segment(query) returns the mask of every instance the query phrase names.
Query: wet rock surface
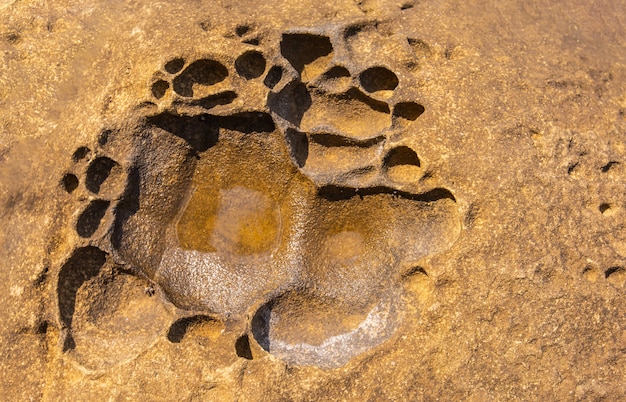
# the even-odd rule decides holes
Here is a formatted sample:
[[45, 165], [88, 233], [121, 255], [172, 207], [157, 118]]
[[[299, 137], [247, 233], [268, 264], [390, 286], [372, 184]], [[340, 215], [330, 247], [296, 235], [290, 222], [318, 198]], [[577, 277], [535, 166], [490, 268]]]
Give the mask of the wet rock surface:
[[626, 8], [616, 4], [463, 2], [369, 1], [276, 5], [272, 2], [117, 2], [96, 6], [87, 2], [43, 6], [32, 1], [0, 4], [0, 47], [3, 51], [0, 139], [1, 299], [2, 396], [9, 400], [116, 399], [181, 400], [336, 400], [531, 399], [616, 400], [626, 397], [625, 265], [626, 111]]

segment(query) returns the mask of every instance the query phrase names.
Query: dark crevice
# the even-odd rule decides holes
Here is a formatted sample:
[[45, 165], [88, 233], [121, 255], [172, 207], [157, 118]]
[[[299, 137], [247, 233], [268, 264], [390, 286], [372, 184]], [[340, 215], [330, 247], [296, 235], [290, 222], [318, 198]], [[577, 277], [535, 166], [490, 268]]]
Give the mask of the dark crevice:
[[410, 268], [407, 272], [402, 275], [403, 279], [404, 279], [417, 275], [422, 275], [429, 276], [424, 268], [419, 266], [415, 266], [415, 267]]
[[71, 332], [67, 332], [66, 336], [63, 343], [63, 349], [62, 347], [63, 352], [64, 352], [75, 349], [76, 345], [72, 335]]
[[49, 324], [47, 320], [46, 322], [45, 320], [40, 322], [39, 323], [36, 328], [35, 331], [36, 334], [42, 334], [42, 335], [47, 333], [49, 328]]
[[446, 199], [457, 201], [449, 190], [442, 188], [436, 188], [425, 193], [414, 194], [412, 193], [396, 190], [392, 188], [382, 186], [366, 188], [354, 188], [329, 185], [323, 187], [318, 190], [318, 195], [326, 200], [333, 201], [348, 200], [355, 197], [364, 197], [381, 194], [386, 194], [405, 199], [421, 202], [433, 202]]
[[601, 168], [601, 171], [604, 173], [608, 172], [612, 167], [619, 164], [620, 163], [615, 161], [611, 161], [609, 162]]
[[240, 25], [236, 27], [235, 32], [237, 36], [241, 37], [245, 35], [247, 33], [251, 31], [251, 27], [247, 25]]
[[323, 146], [328, 147], [356, 147], [367, 148], [379, 143], [385, 139], [381, 136], [361, 141], [356, 139], [350, 138], [344, 136], [332, 134], [310, 134], [311, 141]]
[[368, 105], [372, 109], [379, 112], [387, 114], [391, 113], [390, 112], [389, 105], [385, 102], [379, 101], [371, 98], [356, 88], [351, 88], [344, 94], [338, 96], [342, 99], [349, 100], [353, 99], [358, 100]]
[[612, 275], [616, 273], [623, 272], [624, 270], [624, 268], [620, 266], [609, 267], [605, 272], [605, 278], [609, 278]]
[[430, 47], [427, 43], [420, 39], [414, 38], [407, 38], [407, 41], [410, 46], [415, 50], [419, 51], [421, 53], [430, 53]]
[[256, 46], [258, 46], [260, 42], [259, 38], [251, 38], [243, 40], [242, 39], [242, 43], [250, 44]]
[[578, 167], [579, 163], [577, 162], [570, 164], [567, 169], [567, 173], [570, 174], [572, 174], [574, 170]]
[[352, 37], [357, 35], [362, 32], [368, 29], [374, 28], [378, 25], [374, 22], [375, 23], [358, 23], [348, 26], [344, 29], [343, 34], [344, 39], [348, 40]]
[[100, 133], [98, 140], [98, 144], [102, 146], [106, 145], [107, 144], [112, 133], [113, 133], [112, 130], [106, 129]]
[[183, 102], [175, 101], [174, 105], [182, 104], [185, 105], [200, 106], [207, 110], [220, 105], [226, 105], [231, 103], [237, 98], [237, 94], [233, 91], [225, 91], [220, 93], [212, 95], [196, 100], [189, 102]]
[[110, 205], [110, 201], [104, 200], [93, 200], [82, 213], [77, 220], [76, 230], [79, 235], [84, 238], [89, 238], [96, 232], [100, 225], [101, 221], [105, 214], [107, 209]]

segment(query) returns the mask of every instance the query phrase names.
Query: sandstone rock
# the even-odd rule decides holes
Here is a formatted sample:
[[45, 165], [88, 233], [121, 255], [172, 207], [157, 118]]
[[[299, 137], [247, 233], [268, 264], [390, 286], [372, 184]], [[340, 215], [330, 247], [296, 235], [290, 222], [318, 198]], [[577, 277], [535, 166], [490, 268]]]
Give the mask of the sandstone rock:
[[499, 400], [619, 400], [626, 397], [625, 231], [626, 147], [626, 7], [613, 2], [458, 2], [367, 0], [334, 2], [107, 2], [7, 2], [0, 4], [1, 71], [0, 160], [1, 277], [1, 395], [4, 400]]

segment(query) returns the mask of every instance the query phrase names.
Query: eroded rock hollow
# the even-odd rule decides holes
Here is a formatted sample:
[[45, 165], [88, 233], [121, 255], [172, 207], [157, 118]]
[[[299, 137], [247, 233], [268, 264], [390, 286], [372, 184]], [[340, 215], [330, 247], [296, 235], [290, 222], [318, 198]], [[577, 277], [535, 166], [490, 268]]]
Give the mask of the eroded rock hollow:
[[220, 400], [486, 400], [517, 399], [616, 400], [625, 397], [624, 260], [626, 58], [625, 7], [608, 2], [592, 6], [576, 0], [562, 3], [366, 1], [332, 3], [257, 4], [221, 2], [118, 2], [96, 7], [83, 2], [45, 7], [30, 1], [0, 4], [5, 109], [0, 112], [0, 210], [3, 274], [2, 396], [6, 399]]

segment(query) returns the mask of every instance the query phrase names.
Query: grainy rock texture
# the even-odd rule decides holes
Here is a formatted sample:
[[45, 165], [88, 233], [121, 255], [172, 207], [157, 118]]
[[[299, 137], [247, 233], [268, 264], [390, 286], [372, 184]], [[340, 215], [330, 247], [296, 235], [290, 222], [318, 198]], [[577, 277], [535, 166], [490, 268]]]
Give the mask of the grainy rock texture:
[[374, 401], [397, 400], [626, 400], [626, 5], [610, 1], [440, 1], [428, 0], [264, 1], [5, 1], [0, 1], [0, 270], [0, 399], [5, 400]]

